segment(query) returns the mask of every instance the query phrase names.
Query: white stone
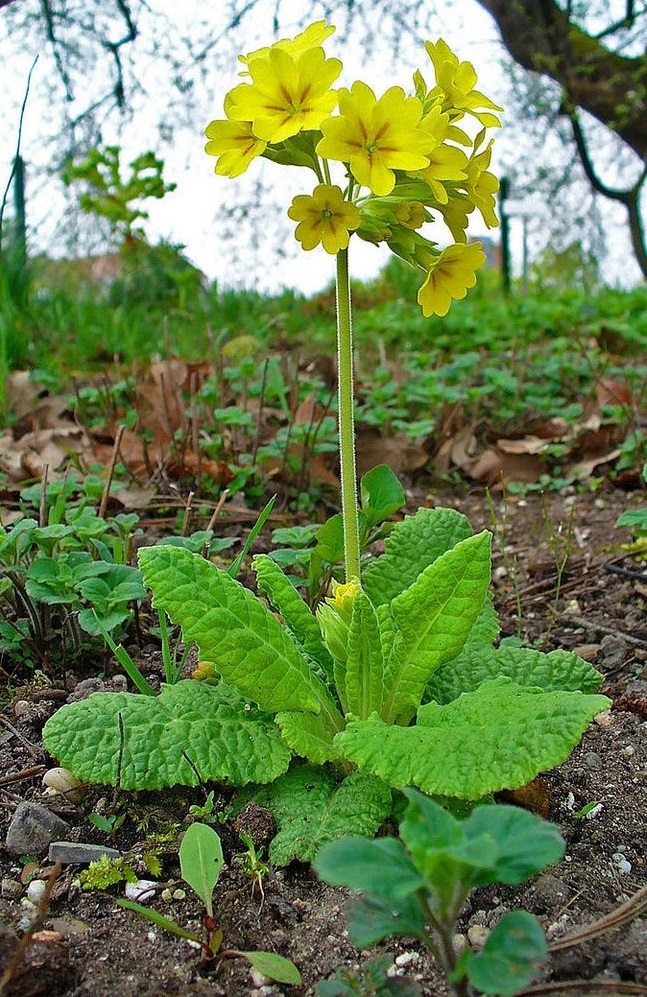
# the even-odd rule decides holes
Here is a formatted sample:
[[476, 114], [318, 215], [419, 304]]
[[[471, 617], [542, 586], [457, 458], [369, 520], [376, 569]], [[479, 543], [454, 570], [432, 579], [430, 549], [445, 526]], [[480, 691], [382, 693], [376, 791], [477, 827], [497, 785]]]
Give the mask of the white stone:
[[32, 904], [37, 905], [42, 900], [47, 888], [47, 884], [42, 880], [35, 879], [30, 882], [27, 888], [27, 898]]
[[125, 888], [125, 895], [127, 899], [140, 903], [144, 903], [151, 899], [155, 896], [157, 883], [155, 881], [145, 880], [141, 879], [134, 883], [126, 883]]

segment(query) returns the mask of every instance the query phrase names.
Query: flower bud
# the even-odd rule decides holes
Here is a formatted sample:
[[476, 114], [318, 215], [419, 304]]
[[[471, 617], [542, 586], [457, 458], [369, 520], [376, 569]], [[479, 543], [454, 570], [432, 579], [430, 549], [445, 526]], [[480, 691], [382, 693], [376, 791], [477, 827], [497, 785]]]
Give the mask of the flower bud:
[[340, 584], [333, 582], [333, 596], [326, 598], [324, 603], [317, 608], [317, 618], [324, 642], [334, 658], [342, 663], [346, 661], [348, 635], [352, 614], [353, 603], [357, 594], [360, 590], [360, 584], [354, 580], [345, 584]]

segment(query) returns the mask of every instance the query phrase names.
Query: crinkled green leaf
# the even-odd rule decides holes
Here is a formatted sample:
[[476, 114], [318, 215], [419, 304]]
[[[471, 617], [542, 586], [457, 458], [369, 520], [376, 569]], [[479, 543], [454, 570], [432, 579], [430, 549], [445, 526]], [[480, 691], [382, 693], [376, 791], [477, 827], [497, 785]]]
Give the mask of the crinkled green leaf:
[[416, 786], [431, 795], [457, 796], [463, 799], [478, 799], [488, 793], [523, 786], [538, 774], [562, 762], [568, 755], [593, 717], [611, 704], [607, 697], [573, 692], [548, 692], [519, 686], [504, 677], [483, 684], [479, 689], [443, 706], [432, 703], [420, 708], [416, 726], [388, 726], [376, 720], [351, 722], [334, 740], [340, 755], [396, 787]]
[[181, 548], [159, 546], [140, 549], [139, 558], [144, 580], [154, 593], [153, 606], [166, 610], [172, 621], [181, 625], [185, 642], [197, 642], [202, 660], [212, 661], [223, 678], [268, 711], [301, 710], [317, 713], [332, 700], [324, 685], [312, 671], [306, 659], [276, 618], [254, 594], [228, 575], [201, 557]]
[[342, 698], [346, 705], [346, 712], [365, 719], [373, 712], [381, 712], [384, 689], [384, 667], [380, 631], [377, 614], [366, 594], [360, 589], [354, 598], [347, 642], [347, 656], [345, 664], [345, 687]]
[[268, 598], [270, 602], [283, 618], [285, 624], [295, 640], [303, 649], [305, 653], [319, 665], [328, 680], [332, 682], [333, 668], [332, 659], [323, 642], [316, 618], [289, 580], [285, 576], [279, 566], [267, 555], [258, 555], [253, 558], [252, 567], [256, 574], [259, 588]]
[[163, 688], [159, 696], [152, 697], [126, 693], [95, 693], [86, 700], [62, 707], [44, 726], [43, 737], [47, 750], [84, 782], [118, 785], [125, 789], [156, 789], [177, 784], [196, 785], [212, 781], [229, 782], [235, 785], [270, 782], [287, 770], [291, 755], [271, 718], [246, 701], [233, 689], [223, 684], [216, 686], [185, 680]]
[[338, 785], [334, 774], [325, 768], [303, 765], [293, 767], [290, 771], [270, 785], [245, 791], [241, 799], [251, 798], [274, 812], [278, 831], [269, 848], [269, 858], [273, 865], [287, 865], [294, 859], [311, 863], [321, 845], [349, 833], [372, 837], [391, 810], [391, 791], [382, 781], [364, 773], [354, 772]]
[[384, 698], [381, 716], [392, 723], [409, 710], [413, 712], [421, 701], [425, 686], [433, 672], [444, 662], [456, 656], [462, 647], [473, 624], [481, 611], [490, 580], [490, 533], [484, 532], [460, 542], [428, 566], [411, 586], [393, 600], [389, 608], [398, 632], [393, 650], [384, 668]]
[[593, 693], [599, 689], [603, 676], [587, 662], [574, 653], [561, 650], [544, 653], [534, 649], [505, 644], [497, 648], [468, 640], [463, 649], [456, 658], [440, 666], [428, 683], [425, 692], [425, 699], [444, 704], [456, 699], [464, 692], [472, 692], [486, 681], [505, 675], [519, 685], [537, 687], [546, 692], [560, 690]]
[[329, 710], [316, 715], [311, 713], [280, 711], [274, 718], [281, 729], [284, 739], [294, 753], [315, 764], [322, 764], [338, 757], [333, 741], [335, 735], [345, 727], [345, 721], [341, 713]]
[[460, 541], [472, 535], [473, 531], [466, 517], [454, 510], [444, 508], [430, 509], [422, 508], [413, 516], [408, 516], [394, 527], [385, 544], [385, 551], [380, 557], [365, 568], [362, 578], [362, 583], [367, 594], [375, 606], [390, 602], [398, 595], [414, 583], [418, 576], [438, 557], [455, 546]]
[[469, 959], [464, 961], [463, 966], [470, 981], [480, 993], [510, 997], [526, 988], [547, 958], [547, 945], [544, 931], [537, 919], [526, 910], [514, 910], [505, 915], [497, 924], [490, 934], [482, 951], [478, 953], [471, 953]]

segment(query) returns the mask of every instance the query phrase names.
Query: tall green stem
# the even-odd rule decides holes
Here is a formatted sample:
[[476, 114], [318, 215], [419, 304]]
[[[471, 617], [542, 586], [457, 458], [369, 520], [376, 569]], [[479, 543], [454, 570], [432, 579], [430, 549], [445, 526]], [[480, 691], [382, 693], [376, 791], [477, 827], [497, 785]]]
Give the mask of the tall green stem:
[[360, 554], [356, 475], [353, 397], [353, 356], [350, 287], [348, 263], [348, 249], [337, 253], [336, 291], [337, 296], [338, 403], [339, 415], [339, 440], [342, 514], [344, 541], [345, 578], [347, 582], [360, 577]]

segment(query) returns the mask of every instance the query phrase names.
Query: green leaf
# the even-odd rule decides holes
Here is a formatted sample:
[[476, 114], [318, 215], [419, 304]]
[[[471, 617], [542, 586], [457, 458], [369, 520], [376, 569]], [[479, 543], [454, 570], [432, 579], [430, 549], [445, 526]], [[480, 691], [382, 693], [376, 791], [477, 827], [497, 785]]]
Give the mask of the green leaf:
[[328, 680], [332, 682], [333, 666], [332, 659], [323, 642], [316, 618], [289, 580], [285, 576], [277, 564], [267, 555], [257, 555], [253, 560], [252, 565], [257, 577], [259, 589], [267, 596], [270, 602], [281, 615], [287, 628], [306, 654], [319, 664]]
[[351, 722], [334, 740], [340, 755], [395, 787], [416, 786], [431, 795], [455, 796], [474, 800], [497, 790], [517, 788], [532, 780], [539, 773], [561, 763], [568, 755], [593, 717], [610, 706], [607, 697], [571, 692], [549, 692], [521, 687], [505, 678], [500, 678], [483, 684], [479, 689], [443, 706], [432, 703], [419, 709], [417, 725], [410, 727], [388, 726], [375, 720]]
[[405, 505], [406, 499], [403, 488], [395, 474], [388, 465], [380, 465], [375, 467], [362, 476], [360, 484], [361, 506], [367, 522], [370, 528], [387, 519]]
[[365, 949], [388, 937], [403, 935], [416, 937], [425, 941], [425, 918], [422, 906], [417, 895], [409, 895], [397, 901], [393, 901], [387, 905], [372, 897], [363, 898], [352, 902], [349, 906], [347, 923], [350, 942], [358, 949]]
[[182, 938], [201, 943], [199, 938], [194, 934], [183, 929], [173, 921], [167, 918], [156, 911], [136, 902], [123, 899], [116, 899], [117, 905], [125, 909], [139, 914], [153, 923], [175, 935]]
[[384, 689], [384, 666], [380, 628], [376, 612], [366, 594], [360, 589], [354, 598], [346, 648], [347, 654], [345, 665], [345, 690], [339, 692], [346, 705], [346, 712], [365, 719], [373, 712], [381, 712]]
[[393, 838], [381, 838], [377, 840], [346, 836], [338, 840], [330, 842], [321, 848], [313, 864], [314, 869], [320, 877], [335, 886], [344, 886], [382, 900], [389, 904], [421, 889], [426, 885], [406, 851], [401, 841]]
[[419, 575], [437, 558], [452, 548], [460, 541], [472, 535], [473, 531], [466, 517], [452, 509], [428, 509], [422, 508], [412, 517], [408, 516], [396, 525], [386, 541], [384, 554], [365, 568], [362, 578], [363, 587], [375, 606], [388, 603], [415, 582]]
[[497, 648], [472, 642], [468, 639], [465, 646], [456, 658], [440, 666], [428, 683], [425, 692], [425, 699], [444, 704], [456, 699], [464, 692], [472, 692], [486, 681], [501, 676], [506, 676], [519, 685], [537, 687], [545, 691], [580, 691], [588, 693], [596, 692], [602, 681], [602, 675], [576, 654], [560, 650], [544, 653], [533, 649], [504, 644]]
[[158, 697], [121, 693], [95, 693], [86, 700], [62, 707], [45, 725], [42, 736], [49, 752], [84, 782], [119, 785], [124, 789], [156, 789], [177, 784], [196, 785], [211, 781], [223, 781], [239, 786], [250, 782], [261, 783], [275, 780], [289, 766], [290, 754], [271, 718], [246, 701], [233, 689], [224, 684], [213, 686], [191, 680], [185, 680], [173, 685], [164, 685]]
[[411, 586], [394, 599], [389, 607], [397, 632], [392, 653], [384, 669], [384, 704], [380, 715], [390, 723], [419, 705], [427, 681], [440, 664], [456, 656], [462, 647], [473, 623], [479, 614], [486, 595], [490, 576], [490, 533], [485, 532], [462, 541], [427, 567]]
[[547, 946], [544, 931], [537, 919], [525, 910], [514, 910], [504, 916], [491, 932], [482, 951], [473, 955], [466, 963], [467, 977], [480, 993], [511, 997], [526, 988], [547, 958]]
[[294, 753], [315, 764], [321, 764], [339, 757], [333, 743], [335, 735], [345, 727], [345, 719], [339, 711], [336, 715], [329, 710], [317, 715], [309, 713], [281, 711], [275, 715], [275, 721], [281, 729], [285, 741]]
[[284, 710], [302, 710], [317, 713], [332, 700], [324, 685], [311, 670], [307, 661], [276, 618], [251, 591], [199, 556], [180, 548], [162, 547], [141, 548], [139, 555], [143, 576], [154, 593], [153, 606], [166, 610], [171, 619], [182, 626], [184, 641], [198, 643], [201, 660], [212, 661], [225, 680], [235, 686], [269, 712]]
[[235, 559], [226, 571], [230, 577], [235, 578], [239, 571], [243, 560], [254, 540], [261, 530], [269, 516], [275, 503], [276, 496], [272, 496], [262, 511], [244, 543], [243, 547]]
[[321, 526], [316, 535], [316, 551], [320, 557], [333, 564], [343, 562], [344, 556], [343, 522], [341, 514], [337, 514], [330, 518]]
[[182, 878], [202, 900], [209, 916], [213, 916], [212, 895], [224, 863], [221, 841], [217, 833], [209, 825], [197, 822], [188, 827], [183, 837], [179, 850], [179, 859]]
[[372, 837], [391, 810], [391, 792], [384, 783], [364, 773], [354, 772], [338, 786], [334, 774], [327, 769], [303, 765], [294, 767], [271, 785], [246, 791], [240, 798], [251, 798], [274, 813], [279, 832], [269, 846], [269, 858], [273, 865], [287, 865], [294, 859], [311, 863], [322, 844], [348, 833], [360, 834]]
[[486, 836], [496, 844], [496, 861], [488, 871], [481, 862], [474, 878], [474, 885], [482, 885], [492, 882], [501, 882], [511, 885], [519, 884], [547, 866], [560, 860], [564, 853], [565, 843], [556, 826], [518, 807], [498, 804], [478, 806], [462, 824], [463, 832], [467, 840], [481, 841]]
[[302, 980], [300, 972], [291, 960], [276, 954], [264, 951], [237, 951], [239, 955], [244, 956], [254, 968], [265, 976], [278, 982], [291, 985], [300, 985]]

